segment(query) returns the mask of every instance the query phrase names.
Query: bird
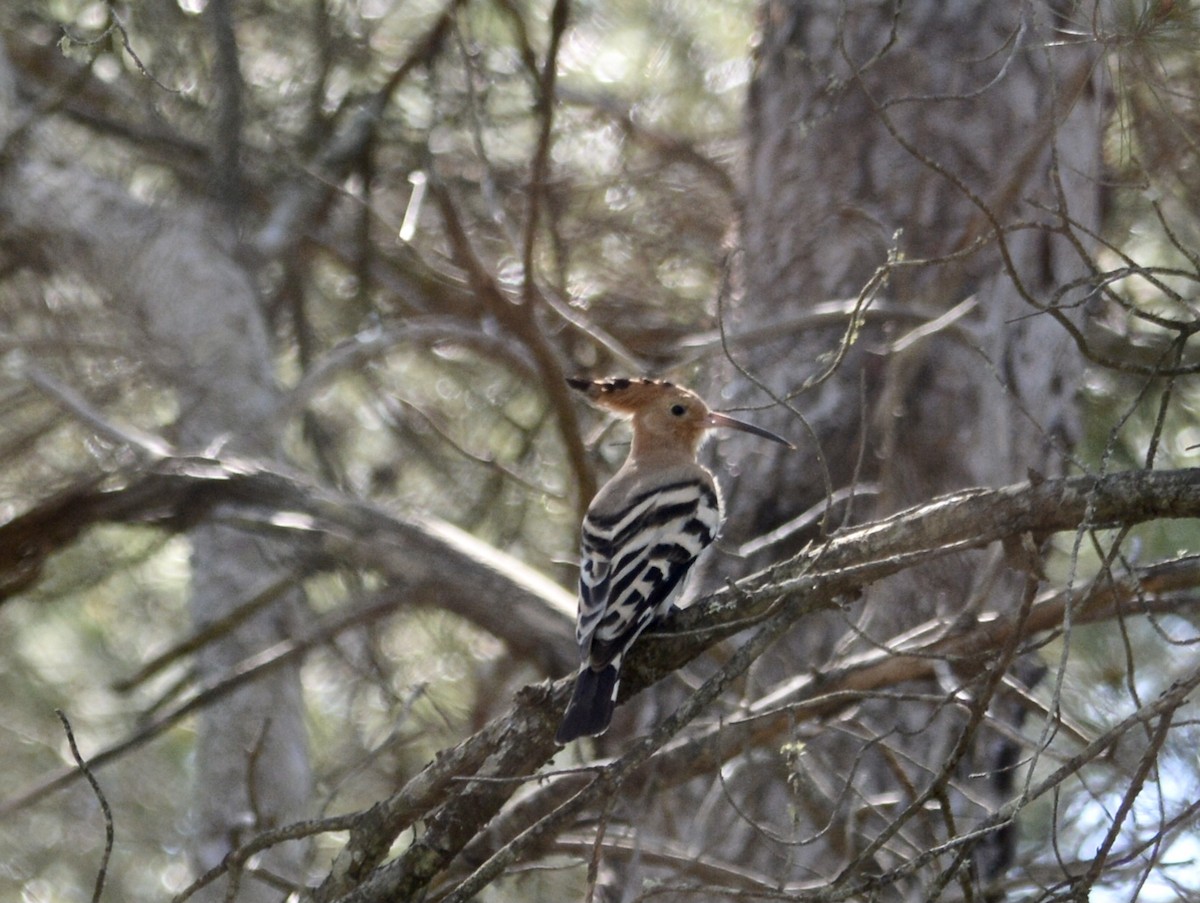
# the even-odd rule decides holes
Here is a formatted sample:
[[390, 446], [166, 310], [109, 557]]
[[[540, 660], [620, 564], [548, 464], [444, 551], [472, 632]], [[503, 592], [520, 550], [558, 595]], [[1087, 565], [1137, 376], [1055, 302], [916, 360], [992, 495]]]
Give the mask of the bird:
[[576, 636], [581, 661], [572, 696], [555, 735], [560, 746], [581, 737], [601, 735], [609, 726], [617, 698], [622, 661], [632, 644], [649, 625], [671, 612], [685, 578], [702, 551], [713, 542], [722, 522], [722, 495], [712, 473], [697, 461], [699, 449], [710, 429], [731, 427], [794, 448], [790, 442], [774, 433], [710, 409], [697, 393], [664, 380], [616, 377], [597, 379], [570, 377], [567, 382], [597, 406], [632, 420], [632, 443], [625, 463], [593, 498], [582, 521]]

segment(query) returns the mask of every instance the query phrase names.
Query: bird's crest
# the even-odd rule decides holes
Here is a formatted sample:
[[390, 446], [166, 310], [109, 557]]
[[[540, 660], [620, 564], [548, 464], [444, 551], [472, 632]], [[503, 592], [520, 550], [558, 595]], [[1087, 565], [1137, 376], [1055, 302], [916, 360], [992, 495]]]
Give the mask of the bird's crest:
[[642, 409], [655, 399], [671, 393], [693, 395], [689, 391], [664, 380], [640, 378], [613, 377], [594, 380], [580, 377], [571, 377], [566, 380], [570, 386], [584, 394], [597, 405], [619, 413], [632, 414]]
[[585, 394], [596, 405], [632, 419], [634, 433], [630, 456], [636, 459], [651, 455], [663, 460], [694, 456], [705, 433], [713, 428], [730, 428], [753, 434], [795, 448], [787, 440], [769, 431], [721, 413], [711, 411], [700, 397], [691, 391], [664, 380], [619, 377], [594, 380], [576, 377], [567, 379], [570, 385]]

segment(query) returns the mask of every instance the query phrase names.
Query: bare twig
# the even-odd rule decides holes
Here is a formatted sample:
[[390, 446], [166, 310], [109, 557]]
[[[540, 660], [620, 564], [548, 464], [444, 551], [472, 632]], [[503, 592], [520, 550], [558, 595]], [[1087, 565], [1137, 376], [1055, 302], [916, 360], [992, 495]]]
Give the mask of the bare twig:
[[254, 247], [265, 257], [279, 257], [304, 238], [327, 193], [344, 179], [373, 138], [376, 129], [395, 92], [417, 68], [431, 62], [438, 54], [460, 8], [466, 0], [449, 0], [442, 12], [427, 31], [417, 39], [411, 52], [390, 74], [384, 83], [329, 140], [316, 156], [309, 168], [316, 177], [290, 187], [278, 200], [253, 239]]
[[[398, 603], [398, 590], [393, 588], [368, 603], [340, 613], [299, 638], [280, 643], [246, 659], [231, 670], [228, 677], [200, 689], [190, 698], [144, 725], [133, 734], [93, 755], [88, 762], [91, 767], [98, 768], [147, 743], [160, 736], [180, 721], [231, 693], [239, 687], [293, 662], [340, 632], [384, 616], [394, 611]], [[74, 769], [67, 769], [43, 779], [35, 785], [0, 803], [0, 815], [7, 815], [25, 808], [72, 783], [80, 774]]]
[[171, 445], [159, 437], [133, 426], [117, 424], [100, 412], [73, 389], [28, 360], [21, 351], [10, 351], [4, 362], [7, 369], [25, 380], [59, 405], [62, 409], [93, 429], [100, 436], [108, 440], [141, 452], [151, 458], [165, 458], [175, 453]]
[[112, 686], [115, 692], [127, 693], [171, 664], [196, 651], [217, 638], [227, 635], [255, 614], [268, 607], [297, 585], [302, 576], [289, 571], [244, 603], [238, 605], [216, 620], [206, 624], [186, 638], [152, 659], [127, 678], [114, 682]]
[[88, 763], [81, 755], [69, 720], [61, 709], [55, 709], [56, 714], [63, 726], [72, 756], [80, 772], [85, 777], [98, 801], [105, 820], [105, 845], [93, 890], [92, 903], [100, 903], [114, 842], [114, 822], [112, 812], [108, 802]]
[[441, 213], [446, 233], [457, 263], [463, 268], [477, 298], [487, 311], [529, 350], [538, 370], [541, 386], [551, 405], [578, 490], [577, 506], [582, 514], [595, 492], [596, 484], [582, 440], [574, 400], [569, 394], [559, 357], [540, 329], [533, 305], [511, 300], [506, 296], [475, 250], [450, 191], [430, 166], [429, 181], [431, 193]]
[[324, 833], [352, 830], [364, 818], [361, 812], [321, 819], [299, 822], [258, 834], [254, 838], [230, 851], [220, 863], [199, 877], [172, 899], [171, 903], [183, 903], [200, 890], [234, 869], [242, 866], [255, 854], [285, 842], [302, 839]]
[[113, 33], [119, 34], [122, 46], [141, 74], [161, 89], [172, 94], [182, 94], [182, 90], [172, 88], [164, 84], [150, 72], [132, 46], [127, 28], [117, 12], [113, 4], [106, 4], [106, 10], [109, 21], [104, 30], [95, 38], [85, 39], [72, 34], [64, 26], [63, 33], [66, 39], [72, 43], [87, 47], [101, 46]]

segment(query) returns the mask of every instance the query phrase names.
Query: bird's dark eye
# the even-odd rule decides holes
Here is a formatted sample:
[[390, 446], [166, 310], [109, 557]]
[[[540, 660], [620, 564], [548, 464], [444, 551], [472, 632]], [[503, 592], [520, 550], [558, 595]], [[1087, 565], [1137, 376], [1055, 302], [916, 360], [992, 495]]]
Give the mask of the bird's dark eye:
[[678, 403], [671, 405], [670, 412], [673, 416], [680, 417], [686, 413], [686, 408], [683, 404]]

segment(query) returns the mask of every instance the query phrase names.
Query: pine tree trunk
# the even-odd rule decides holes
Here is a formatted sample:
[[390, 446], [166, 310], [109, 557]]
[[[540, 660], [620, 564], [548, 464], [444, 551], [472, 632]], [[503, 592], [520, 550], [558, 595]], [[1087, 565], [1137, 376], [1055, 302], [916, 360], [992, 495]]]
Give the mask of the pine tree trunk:
[[[804, 414], [811, 431], [783, 408], [755, 411], [754, 421], [798, 440], [798, 455], [733, 435], [722, 440], [714, 456], [731, 485], [723, 544], [727, 550], [794, 517], [836, 490], [857, 486], [854, 505], [833, 505], [826, 529], [882, 515], [960, 487], [1005, 485], [1031, 473], [1062, 473], [1078, 428], [1075, 401], [1084, 364], [1063, 326], [1038, 306], [1082, 300], [1055, 293], [1089, 271], [1075, 244], [1052, 229], [1068, 222], [1095, 228], [1099, 210], [1101, 113], [1092, 58], [1083, 47], [1054, 46], [1060, 24], [1044, 6], [989, 2], [884, 4], [838, 0], [771, 0], [763, 5], [761, 42], [748, 107], [748, 154], [738, 289], [726, 308], [733, 360]], [[942, 684], [901, 688], [945, 699], [957, 690], [960, 704], [867, 698], [846, 719], [800, 735], [792, 754], [742, 768], [722, 782], [741, 812], [705, 824], [705, 835], [726, 861], [754, 863], [775, 875], [783, 858], [792, 881], [837, 875], [952, 759], [980, 684], [950, 663]], [[852, 651], [870, 648], [932, 618], [950, 626], [980, 609], [1014, 611], [1030, 584], [1018, 558], [990, 551], [962, 554], [875, 586], [839, 614], [808, 619], [761, 662], [752, 680], [756, 691]], [[1012, 743], [984, 729], [966, 745], [951, 804], [959, 832], [1000, 803], [1011, 783]], [[946, 813], [932, 805], [862, 867], [882, 870], [947, 839]], [[814, 527], [756, 557], [717, 556], [708, 568], [722, 580], [822, 536]], [[720, 406], [761, 405], [770, 399], [728, 367], [708, 394]], [[868, 300], [861, 327], [841, 362], [832, 363], [850, 321], [816, 317], [837, 299]], [[974, 854], [975, 877], [985, 882], [1004, 870], [1012, 833], [991, 835]], [[889, 892], [893, 899], [921, 899], [928, 872]], [[990, 698], [991, 717], [1021, 717], [1001, 694]], [[1036, 681], [1038, 663], [1017, 660], [1011, 672]], [[833, 368], [820, 386], [804, 389], [805, 381]], [[951, 311], [942, 328], [914, 332]], [[765, 824], [780, 841], [766, 841], [755, 823]], [[870, 287], [890, 260], [886, 281]], [[750, 342], [735, 337], [766, 327]]]

